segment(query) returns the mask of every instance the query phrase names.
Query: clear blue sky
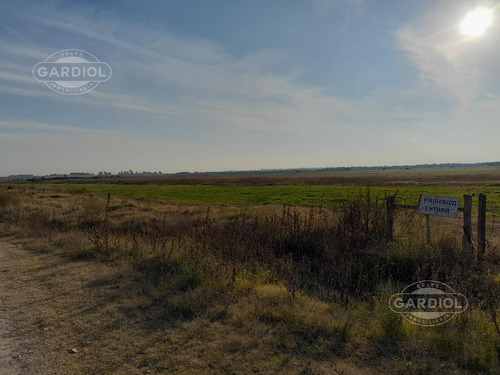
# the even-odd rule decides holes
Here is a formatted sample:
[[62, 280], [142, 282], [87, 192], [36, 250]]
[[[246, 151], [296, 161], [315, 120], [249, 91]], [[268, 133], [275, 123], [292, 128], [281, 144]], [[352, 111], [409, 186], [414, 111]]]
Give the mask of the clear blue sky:
[[[500, 159], [500, 9], [494, 9], [492, 26], [476, 38], [462, 36], [459, 25], [466, 14], [479, 6], [492, 10], [499, 1], [363, 0], [131, 0], [96, 1], [22, 1], [2, 2], [0, 14], [0, 175], [27, 173], [40, 174], [79, 171], [160, 170], [165, 172], [304, 167], [344, 166], [493, 161]], [[32, 67], [56, 51], [70, 48], [85, 50], [112, 66], [112, 78], [85, 95], [64, 97], [32, 78]]]

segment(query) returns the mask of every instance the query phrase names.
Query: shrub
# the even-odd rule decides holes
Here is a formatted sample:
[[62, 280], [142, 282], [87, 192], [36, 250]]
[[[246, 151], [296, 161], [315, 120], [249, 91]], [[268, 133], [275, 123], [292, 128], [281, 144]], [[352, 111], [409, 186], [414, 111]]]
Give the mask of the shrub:
[[110, 258], [117, 250], [120, 243], [120, 236], [114, 229], [112, 220], [107, 210], [106, 210], [90, 217], [86, 217], [80, 221], [80, 225], [88, 236], [88, 238], [93, 244], [97, 253], [104, 256], [106, 258]]

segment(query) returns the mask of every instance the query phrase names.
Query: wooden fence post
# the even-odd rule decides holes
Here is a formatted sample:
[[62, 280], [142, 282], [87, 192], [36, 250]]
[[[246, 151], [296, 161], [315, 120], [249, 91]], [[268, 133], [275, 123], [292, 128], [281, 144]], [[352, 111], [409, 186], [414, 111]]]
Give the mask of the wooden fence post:
[[482, 194], [479, 194], [478, 209], [478, 236], [477, 241], [478, 255], [478, 259], [481, 260], [482, 256], [485, 252], [486, 246], [486, 195]]
[[464, 195], [464, 199], [463, 222], [463, 231], [462, 244], [464, 250], [468, 250], [472, 249], [472, 237], [471, 239], [472, 231], [472, 222], [471, 218], [472, 208], [472, 196], [468, 195]]
[[393, 196], [388, 196], [386, 202], [387, 211], [386, 230], [386, 239], [389, 243], [393, 241], [393, 233], [394, 215], [395, 201], [395, 197]]

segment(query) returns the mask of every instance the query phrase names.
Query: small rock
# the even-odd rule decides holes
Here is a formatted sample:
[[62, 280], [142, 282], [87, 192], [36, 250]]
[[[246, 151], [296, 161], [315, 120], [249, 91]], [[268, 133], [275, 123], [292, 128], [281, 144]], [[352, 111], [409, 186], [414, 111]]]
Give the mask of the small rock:
[[73, 348], [69, 350], [70, 355], [71, 354], [74, 354], [78, 352], [79, 351], [75, 348]]

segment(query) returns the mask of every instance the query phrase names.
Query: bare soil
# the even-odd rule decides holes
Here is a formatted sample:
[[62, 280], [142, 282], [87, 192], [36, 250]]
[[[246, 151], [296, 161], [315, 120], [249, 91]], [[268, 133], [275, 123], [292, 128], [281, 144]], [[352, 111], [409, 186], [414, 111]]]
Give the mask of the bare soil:
[[22, 358], [19, 349], [23, 346], [19, 336], [19, 332], [14, 321], [12, 312], [16, 306], [16, 302], [12, 298], [12, 293], [8, 293], [13, 284], [8, 282], [11, 277], [11, 267], [12, 263], [9, 261], [16, 251], [16, 246], [5, 241], [1, 241], [0, 244], [0, 341], [0, 374], [5, 375], [17, 375], [23, 374], [22, 368], [20, 360]]
[[[56, 375], [97, 374], [98, 358], [93, 359], [94, 353], [88, 336], [98, 326], [98, 322], [92, 323], [91, 311], [100, 311], [96, 306], [101, 306], [111, 297], [106, 282], [100, 283], [97, 291], [92, 287], [102, 274], [112, 277], [108, 266], [89, 262], [69, 262], [56, 255], [28, 250], [23, 243], [13, 239], [5, 238], [0, 241], [0, 375]], [[96, 292], [102, 293], [98, 298]]]

